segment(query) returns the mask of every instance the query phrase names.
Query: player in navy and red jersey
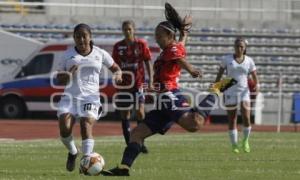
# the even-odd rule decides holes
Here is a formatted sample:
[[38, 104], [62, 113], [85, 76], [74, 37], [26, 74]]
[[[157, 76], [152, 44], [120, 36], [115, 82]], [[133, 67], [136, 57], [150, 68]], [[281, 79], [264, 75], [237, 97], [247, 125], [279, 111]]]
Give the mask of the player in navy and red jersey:
[[[226, 79], [212, 85], [210, 89], [211, 94], [210, 94], [202, 100], [196, 108], [189, 108], [187, 101], [178, 88], [178, 81], [181, 69], [188, 71], [194, 79], [201, 76], [201, 72], [193, 67], [185, 60], [186, 54], [184, 45], [187, 37], [188, 30], [191, 24], [191, 17], [187, 16], [182, 20], [176, 11], [170, 4], [166, 3], [166, 17], [168, 21], [164, 21], [158, 24], [155, 31], [155, 38], [162, 51], [154, 65], [154, 86], [157, 88], [153, 91], [157, 92], [157, 108], [146, 114], [145, 120], [132, 130], [130, 141], [123, 153], [123, 157], [120, 165], [112, 169], [102, 171], [101, 174], [105, 176], [129, 176], [129, 170], [135, 160], [141, 151], [141, 144], [145, 138], [149, 137], [157, 133], [163, 134], [175, 123], [190, 132], [194, 132], [199, 130], [204, 120], [209, 114], [216, 101], [217, 94], [229, 87], [236, 82], [232, 79]], [[178, 42], [175, 38], [176, 29], [180, 31], [180, 37]]]
[[[138, 123], [142, 122], [145, 117], [144, 109], [144, 105], [145, 97], [143, 93], [143, 89], [145, 80], [145, 74], [144, 63], [149, 77], [148, 86], [151, 88], [153, 81], [153, 74], [151, 60], [151, 53], [149, 49], [148, 45], [146, 41], [135, 37], [135, 25], [133, 21], [127, 20], [122, 23], [122, 28], [124, 39], [118, 42], [114, 45], [113, 52], [112, 56], [115, 61], [121, 68], [124, 73], [122, 77], [123, 80], [121, 84], [119, 84], [118, 92], [116, 98], [118, 102], [116, 104], [120, 111], [122, 123], [123, 136], [124, 136], [126, 144], [128, 145], [130, 137], [130, 125], [129, 121], [131, 117], [132, 110], [134, 110], [136, 115], [136, 120]], [[149, 152], [143, 142], [142, 150], [143, 154]]]

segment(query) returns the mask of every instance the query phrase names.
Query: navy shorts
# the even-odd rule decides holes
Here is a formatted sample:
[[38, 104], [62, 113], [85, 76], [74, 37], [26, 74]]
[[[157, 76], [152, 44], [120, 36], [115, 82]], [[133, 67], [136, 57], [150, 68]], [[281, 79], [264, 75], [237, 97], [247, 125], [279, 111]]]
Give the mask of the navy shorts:
[[156, 133], [164, 134], [168, 131], [173, 124], [178, 121], [183, 114], [190, 111], [191, 109], [185, 97], [181, 94], [180, 95], [180, 91], [176, 89], [165, 93], [158, 94], [158, 96], [155, 110], [153, 110], [146, 114], [144, 123], [150, 128], [154, 135]]
[[116, 97], [116, 102], [115, 102], [117, 109], [118, 107], [123, 108], [127, 108], [133, 105], [135, 108], [136, 106], [137, 105], [145, 102], [145, 96], [143, 92], [137, 91], [133, 91], [135, 92], [116, 92], [119, 94]]

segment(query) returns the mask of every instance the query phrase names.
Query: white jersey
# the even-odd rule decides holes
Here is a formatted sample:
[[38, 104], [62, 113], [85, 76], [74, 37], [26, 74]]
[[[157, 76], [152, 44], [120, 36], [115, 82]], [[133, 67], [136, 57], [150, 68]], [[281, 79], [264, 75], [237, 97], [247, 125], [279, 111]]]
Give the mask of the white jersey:
[[245, 55], [245, 58], [243, 62], [239, 63], [234, 59], [233, 55], [228, 55], [230, 56], [226, 56], [222, 61], [220, 66], [225, 69], [226, 72], [228, 77], [231, 77], [237, 80], [237, 84], [228, 89], [227, 91], [234, 92], [238, 93], [243, 91], [248, 90], [248, 75], [252, 72], [256, 70], [256, 67], [254, 62], [253, 59], [248, 56]]
[[74, 46], [68, 49], [63, 56], [62, 60], [59, 65], [58, 71], [67, 71], [74, 65], [78, 65], [78, 68], [70, 83], [72, 83], [64, 89], [64, 93], [70, 95], [74, 98], [78, 100], [85, 100], [96, 101], [100, 102], [99, 92], [100, 82], [100, 74], [103, 64], [110, 69], [114, 62], [110, 54], [96, 46], [93, 46], [92, 52], [86, 56], [79, 55]]

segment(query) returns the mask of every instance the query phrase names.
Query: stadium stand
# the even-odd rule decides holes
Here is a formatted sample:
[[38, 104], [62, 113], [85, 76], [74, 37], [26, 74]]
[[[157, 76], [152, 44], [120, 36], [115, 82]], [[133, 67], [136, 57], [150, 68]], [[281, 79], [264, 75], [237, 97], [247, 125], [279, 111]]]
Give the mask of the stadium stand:
[[[283, 92], [293, 92], [298, 90], [300, 86], [298, 77], [300, 65], [299, 57], [300, 57], [299, 49], [300, 41], [300, 32], [295, 30], [281, 29], [274, 30], [268, 29], [249, 29], [221, 28], [205, 27], [203, 28], [193, 29], [187, 45], [188, 59], [191, 63], [202, 69], [204, 76], [201, 82], [194, 80], [185, 73], [182, 74], [181, 86], [200, 88], [206, 88], [209, 82], [214, 81], [215, 75], [220, 61], [224, 56], [233, 52], [233, 41], [238, 36], [248, 37], [249, 45], [247, 50], [249, 55], [254, 58], [257, 65], [259, 76], [261, 80], [261, 89], [263, 93], [277, 92], [277, 81], [279, 73], [282, 73], [284, 79]], [[55, 40], [59, 40], [70, 37], [74, 24], [53, 24], [49, 25], [37, 24], [6, 24], [0, 24], [1, 28], [7, 31], [13, 32], [25, 37], [39, 40], [45, 42]], [[93, 30], [96, 37], [121, 37], [120, 27], [110, 26], [92, 25]], [[138, 34], [148, 39], [152, 38], [153, 31], [153, 27], [138, 27]]]
[[[201, 81], [192, 79], [187, 73], [183, 72], [181, 81], [180, 82], [183, 87], [191, 87], [205, 90], [215, 78], [219, 63], [226, 55], [233, 52], [233, 43], [235, 38], [239, 36], [245, 37], [249, 41], [249, 46], [247, 52], [254, 60], [258, 69], [258, 74], [261, 81], [261, 91], [267, 97], [274, 97], [278, 96], [278, 82], [279, 74], [281, 74], [283, 79], [283, 96], [292, 97], [295, 92], [299, 91], [300, 85], [299, 71], [300, 65], [299, 56], [300, 38], [299, 21], [297, 17], [299, 17], [297, 6], [290, 6], [288, 1], [262, 0], [258, 4], [254, 12], [252, 8], [250, 1], [229, 0], [225, 0], [219, 5], [218, 1], [202, 0], [204, 1], [192, 0], [182, 3], [184, 1], [170, 0], [179, 7], [193, 7], [192, 14], [195, 18], [195, 26], [191, 29], [191, 33], [187, 43], [188, 59], [191, 63], [199, 67], [205, 73]], [[153, 41], [153, 36], [154, 28], [153, 22], [158, 22], [163, 15], [161, 7], [163, 3], [160, 1], [135, 0], [136, 4], [151, 5], [144, 9], [140, 9], [132, 5], [131, 9], [117, 8], [113, 2], [107, 1], [106, 5], [102, 7], [103, 1], [95, 1], [90, 4], [93, 8], [79, 7], [70, 0], [63, 1], [69, 3], [69, 7], [63, 6], [42, 6], [38, 7], [24, 6], [9, 6], [0, 3], [0, 12], [4, 21], [0, 21], [0, 29], [15, 33], [22, 36], [45, 42], [65, 39], [71, 37], [73, 26], [79, 22], [87, 22], [92, 28], [94, 37], [112, 37], [121, 38], [121, 29], [119, 25], [124, 18], [129, 19], [134, 19], [137, 23], [137, 34], [149, 40]], [[233, 11], [229, 12], [225, 2], [230, 2], [230, 4], [239, 4], [242, 6], [236, 7], [232, 7]], [[60, 3], [60, 1], [53, 0], [45, 1], [36, 1], [39, 2], [45, 2]], [[124, 4], [130, 6], [123, 1], [118, 1], [121, 8]], [[203, 13], [201, 8], [208, 10]], [[295, 1], [295, 4], [300, 4], [300, 1]], [[6, 13], [5, 17], [2, 13]], [[23, 14], [27, 12], [27, 16]]]

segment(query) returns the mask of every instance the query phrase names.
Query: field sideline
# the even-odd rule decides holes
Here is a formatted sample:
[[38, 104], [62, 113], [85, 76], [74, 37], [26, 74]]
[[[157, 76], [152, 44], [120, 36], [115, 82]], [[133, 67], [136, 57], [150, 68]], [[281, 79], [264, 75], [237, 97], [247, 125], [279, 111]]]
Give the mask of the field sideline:
[[[170, 134], [163, 136], [157, 135], [150, 138], [146, 142], [150, 150], [150, 154], [140, 156], [134, 165], [131, 172], [131, 180], [140, 179], [170, 180], [209, 179], [240, 179], [244, 180], [249, 179], [253, 180], [264, 179], [286, 179], [288, 180], [299, 179], [300, 175], [300, 158], [299, 154], [300, 142], [298, 133], [268, 133], [256, 132], [252, 134], [251, 144], [252, 146], [252, 152], [247, 154], [245, 153], [235, 154], [231, 153], [226, 131], [221, 133], [183, 134]], [[71, 173], [65, 171], [65, 165], [66, 151], [60, 142], [56, 139], [41, 139], [39, 140], [0, 140], [0, 157], [1, 161], [0, 166], [0, 179], [97, 179], [130, 179], [128, 178], [92, 177], [87, 177], [78, 174], [77, 170]], [[114, 166], [119, 162], [124, 146], [123, 138], [119, 136], [112, 136], [108, 137], [96, 137], [95, 150], [104, 156], [108, 168]], [[76, 143], [79, 144], [79, 138]]]
[[[0, 120], [0, 139], [12, 139], [16, 140], [37, 139], [49, 139], [58, 138], [59, 136], [58, 124], [57, 120]], [[120, 121], [100, 121], [94, 125], [93, 132], [94, 136], [114, 136], [122, 134], [121, 125]], [[227, 132], [227, 124], [209, 124], [211, 125], [206, 125], [201, 128], [200, 133], [213, 132]], [[252, 131], [259, 132], [276, 132], [277, 129], [276, 126], [268, 125], [252, 125]], [[168, 133], [187, 133], [182, 128], [175, 124], [172, 127]], [[281, 127], [281, 132], [295, 132], [295, 125], [286, 125]], [[80, 137], [80, 131], [78, 123], [76, 123], [73, 132], [76, 137]], [[136, 122], [132, 122], [132, 127], [136, 126]]]

